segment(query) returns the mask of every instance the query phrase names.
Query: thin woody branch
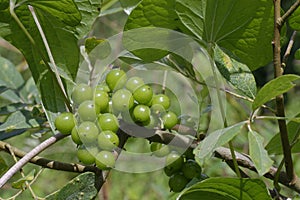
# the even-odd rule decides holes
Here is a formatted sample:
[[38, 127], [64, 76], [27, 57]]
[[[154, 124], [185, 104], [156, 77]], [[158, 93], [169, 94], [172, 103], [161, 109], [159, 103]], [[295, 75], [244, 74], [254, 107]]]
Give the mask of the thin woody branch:
[[[282, 20], [281, 15], [281, 1], [279, 0], [274, 0], [274, 29], [273, 50], [273, 54], [274, 76], [275, 78], [279, 77], [283, 75], [283, 72], [281, 60], [281, 49], [280, 38], [281, 24], [277, 22], [281, 20]], [[291, 151], [291, 146], [289, 142], [287, 127], [286, 122], [284, 119], [278, 119], [278, 124], [280, 132], [281, 142], [282, 145], [285, 164], [286, 173], [291, 185], [295, 183], [296, 179], [295, 181], [296, 176], [295, 176], [293, 163]], [[277, 96], [276, 97], [276, 116], [279, 117], [284, 118], [285, 116], [284, 98], [282, 94]]]

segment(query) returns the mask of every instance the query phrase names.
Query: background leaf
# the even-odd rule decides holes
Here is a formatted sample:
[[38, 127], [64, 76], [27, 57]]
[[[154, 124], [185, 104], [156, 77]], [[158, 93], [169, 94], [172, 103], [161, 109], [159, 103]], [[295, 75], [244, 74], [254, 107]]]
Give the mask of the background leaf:
[[268, 172], [273, 163], [273, 162], [268, 155], [268, 154], [263, 145], [263, 137], [258, 134], [258, 133], [254, 131], [250, 131], [248, 132], [249, 146], [249, 153], [251, 160], [252, 160], [259, 175], [263, 175], [267, 172]]
[[245, 64], [241, 63], [236, 60], [232, 58], [224, 52], [217, 46], [215, 48], [214, 55], [214, 59], [219, 70], [223, 77], [241, 92], [245, 95], [251, 98], [254, 98], [256, 94], [256, 84], [255, 79], [252, 73], [249, 69]]
[[35, 171], [35, 169], [33, 169], [33, 170], [29, 172], [26, 176], [19, 179], [20, 180], [15, 181], [11, 184], [13, 188], [18, 189], [23, 189], [21, 188], [25, 187], [25, 183], [26, 181], [30, 181], [34, 179]]
[[258, 179], [249, 179], [227, 178], [210, 178], [205, 180], [194, 185], [181, 193], [178, 200], [198, 200], [199, 198], [209, 200], [216, 200], [214, 199], [223, 200], [241, 200], [239, 199], [248, 200], [258, 200], [262, 199], [267, 200], [271, 200], [265, 185], [264, 182]]
[[196, 147], [194, 151], [196, 156], [198, 160], [202, 160], [202, 161], [206, 158], [211, 155], [216, 148], [221, 146], [227, 143], [231, 140], [238, 134], [242, 127], [246, 122], [241, 122], [232, 126], [219, 130], [215, 131], [211, 133], [202, 141], [198, 147]]
[[288, 19], [289, 26], [296, 31], [299, 31], [300, 29], [300, 8], [298, 7]]
[[90, 172], [88, 172], [80, 175], [76, 177], [67, 184], [62, 188], [54, 193], [49, 195], [44, 199], [49, 200], [75, 199], [79, 198], [87, 200], [91, 200], [95, 198], [98, 192], [94, 186], [95, 177], [94, 173]]
[[272, 45], [271, 47], [273, 24], [273, 8], [272, 1], [264, 0], [256, 0], [252, 1], [242, 0], [212, 0], [208, 1], [184, 0], [177, 0], [176, 10], [184, 25], [197, 37], [204, 40], [208, 43], [217, 44], [221, 47], [231, 52], [252, 70], [254, 70], [266, 64], [271, 60], [272, 52]]
[[291, 82], [300, 78], [300, 76], [292, 74], [287, 74], [289, 75], [284, 75], [270, 81], [261, 88], [257, 94], [254, 101], [252, 105], [252, 109], [254, 110], [278, 95], [282, 94], [294, 87], [294, 84]]

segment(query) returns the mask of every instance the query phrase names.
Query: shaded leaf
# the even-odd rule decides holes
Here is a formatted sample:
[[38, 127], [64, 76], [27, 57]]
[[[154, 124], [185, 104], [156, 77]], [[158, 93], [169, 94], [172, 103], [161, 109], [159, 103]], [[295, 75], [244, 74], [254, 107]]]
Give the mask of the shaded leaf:
[[35, 169], [33, 169], [33, 170], [24, 177], [23, 177], [16, 181], [11, 184], [13, 188], [17, 189], [21, 189], [25, 187], [25, 183], [26, 181], [30, 181], [34, 179], [35, 173]]
[[227, 143], [235, 137], [239, 132], [243, 126], [246, 122], [245, 121], [233, 125], [229, 127], [215, 131], [211, 133], [201, 142], [199, 146], [197, 146], [194, 150], [196, 157], [201, 161], [202, 161], [209, 156], [211, 156], [214, 150], [219, 147]]
[[249, 145], [249, 149], [251, 160], [252, 160], [259, 175], [263, 175], [267, 172], [268, 172], [273, 163], [263, 145], [263, 142], [264, 138], [254, 131], [249, 131], [248, 134]]
[[272, 200], [268, 193], [266, 186], [262, 180], [256, 179], [249, 179], [227, 178], [209, 178], [198, 183], [187, 189], [182, 192], [177, 199], [180, 200], [198, 200], [199, 198], [207, 200], [216, 200], [214, 199], [223, 200], [258, 200], [262, 199], [267, 200]]
[[[298, 120], [293, 120], [295, 119], [299, 119], [300, 115], [299, 113], [295, 118], [291, 119], [291, 121], [287, 123], [287, 130], [289, 134], [288, 135], [289, 141], [291, 145], [299, 136], [300, 134], [300, 121]], [[281, 154], [283, 153], [282, 149], [282, 145], [280, 135], [280, 133], [276, 133], [278, 134], [275, 134], [265, 147], [269, 154]], [[298, 142], [291, 149], [293, 153], [299, 153], [300, 151], [300, 143]]]
[[252, 73], [249, 69], [245, 64], [241, 63], [236, 60], [232, 58], [224, 52], [217, 46], [215, 48], [214, 55], [214, 59], [219, 70], [223, 77], [241, 92], [245, 95], [253, 99], [256, 94], [256, 84], [255, 79]]
[[78, 199], [78, 198], [87, 200], [91, 200], [95, 198], [98, 192], [94, 186], [95, 177], [94, 173], [90, 172], [85, 173], [81, 174], [73, 179], [61, 189], [45, 197], [46, 200], [65, 200]]
[[286, 92], [295, 86], [296, 85], [291, 82], [300, 78], [300, 76], [291, 74], [287, 74], [289, 75], [284, 75], [270, 81], [261, 88], [257, 94], [254, 101], [252, 105], [252, 109], [254, 110], [261, 106], [265, 103], [269, 101], [278, 95], [282, 94]]
[[294, 55], [295, 57], [295, 59], [300, 60], [300, 49], [297, 49]]
[[176, 0], [176, 10], [183, 24], [197, 37], [204, 40], [210, 44], [217, 44], [221, 47], [231, 52], [252, 70], [254, 70], [268, 63], [272, 57], [272, 46], [270, 45], [273, 37], [273, 5], [272, 1], [264, 0], [256, 0], [252, 1], [244, 0], [213, 0], [207, 1], [203, 0], [199, 1], [195, 0]]
[[300, 7], [298, 7], [288, 19], [289, 26], [293, 29], [297, 31], [299, 31], [300, 29]]
[[28, 111], [17, 111], [13, 113], [12, 113], [3, 124], [0, 125], [0, 131], [7, 131], [7, 132], [11, 130], [18, 129], [28, 128], [39, 127], [39, 123], [34, 119], [30, 116], [30, 112]]
[[0, 57], [0, 85], [2, 86], [6, 86], [7, 88], [14, 89], [18, 89], [24, 82], [23, 78], [19, 72], [17, 71], [15, 66], [8, 60], [2, 57]]

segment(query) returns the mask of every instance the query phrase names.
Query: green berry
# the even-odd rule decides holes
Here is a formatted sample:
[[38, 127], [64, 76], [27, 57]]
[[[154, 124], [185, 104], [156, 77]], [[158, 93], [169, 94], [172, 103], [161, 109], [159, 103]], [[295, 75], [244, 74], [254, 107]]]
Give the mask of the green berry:
[[136, 89], [143, 85], [144, 85], [144, 83], [143, 79], [139, 78], [141, 77], [134, 76], [134, 77], [129, 78], [126, 83], [125, 87], [130, 91], [133, 93]]
[[185, 176], [179, 173], [172, 175], [169, 180], [169, 186], [171, 191], [176, 192], [180, 192], [185, 188], [189, 181], [188, 180]]
[[126, 73], [122, 70], [118, 69], [112, 69], [106, 76], [106, 80], [105, 78], [106, 83], [110, 89], [112, 91], [120, 89], [124, 87], [126, 83], [127, 79]]
[[96, 154], [95, 150], [89, 150], [82, 146], [83, 147], [80, 147], [77, 151], [77, 158], [83, 163], [88, 165], [91, 164], [95, 163], [95, 159], [94, 155], [96, 155], [95, 152]]
[[[104, 91], [96, 89], [95, 92], [94, 96], [94, 100], [96, 108], [96, 111], [98, 111], [102, 113], [105, 113], [103, 112], [107, 111], [109, 104], [109, 99], [110, 101], [108, 93]], [[98, 112], [97, 114], [99, 114]]]
[[169, 147], [167, 145], [155, 142], [152, 142], [150, 146], [151, 153], [152, 152], [154, 153], [152, 154], [158, 157], [163, 157], [169, 154], [170, 152]]
[[108, 130], [100, 133], [98, 137], [98, 145], [102, 150], [106, 150], [110, 151], [117, 147], [119, 144], [119, 137], [113, 132]]
[[100, 114], [98, 118], [98, 120], [99, 126], [102, 131], [111, 130], [109, 131], [117, 132], [119, 128], [119, 124], [118, 120], [116, 116], [110, 113], [106, 113], [104, 114]]
[[95, 162], [97, 167], [102, 170], [107, 170], [113, 168], [115, 165], [115, 157], [113, 153], [108, 151], [101, 151], [96, 155], [95, 160]]
[[74, 143], [80, 145], [82, 144], [82, 141], [81, 141], [79, 136], [78, 133], [76, 125], [72, 130], [71, 135], [71, 137]]
[[81, 141], [85, 144], [86, 143], [92, 143], [96, 141], [97, 141], [97, 136], [98, 138], [99, 131], [97, 127], [94, 122], [85, 121], [80, 124], [77, 130]]
[[186, 178], [191, 179], [195, 177], [200, 177], [201, 175], [202, 169], [195, 160], [188, 160], [183, 164], [182, 169], [183, 174]]
[[94, 102], [90, 100], [89, 100], [82, 102], [79, 106], [77, 111], [81, 121], [95, 121], [97, 117], [96, 113], [98, 113], [98, 111], [96, 111], [96, 108]]
[[150, 120], [150, 116], [151, 112], [149, 107], [144, 105], [138, 105], [134, 108], [133, 113], [134, 119], [138, 122], [146, 122]]
[[121, 112], [124, 111], [126, 111], [132, 108], [134, 104], [134, 100], [132, 94], [129, 90], [125, 89], [121, 89], [117, 91], [112, 95], [112, 104], [113, 110]]
[[168, 111], [168, 112], [164, 114], [162, 118], [163, 124], [165, 129], [170, 129], [174, 127], [178, 122], [178, 119], [176, 114], [170, 111]]
[[70, 134], [75, 125], [75, 118], [73, 114], [69, 112], [63, 112], [65, 113], [61, 113], [58, 117], [57, 116], [54, 123], [57, 130], [63, 134]]
[[133, 92], [133, 96], [136, 101], [140, 104], [142, 104], [146, 105], [152, 100], [153, 94], [152, 88], [148, 85], [144, 85], [140, 87]]
[[152, 105], [157, 104], [159, 104], [163, 106], [166, 111], [170, 106], [170, 101], [169, 97], [163, 94], [157, 94], [159, 95], [154, 95], [152, 101]]
[[91, 87], [86, 84], [82, 84], [84, 83], [76, 85], [72, 92], [71, 97], [73, 101], [76, 105], [78, 105], [87, 100], [92, 100], [93, 96], [93, 92]]

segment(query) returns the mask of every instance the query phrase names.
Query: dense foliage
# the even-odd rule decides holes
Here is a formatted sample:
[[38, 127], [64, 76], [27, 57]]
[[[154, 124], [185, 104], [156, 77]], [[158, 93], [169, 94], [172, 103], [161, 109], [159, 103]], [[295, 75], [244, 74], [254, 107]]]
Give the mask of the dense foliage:
[[299, 136], [300, 132], [298, 85], [300, 52], [299, 48], [300, 10], [300, 1], [240, 0], [57, 0], [48, 1], [40, 0], [0, 0], [0, 100], [0, 174], [0, 198], [18, 198], [72, 199], [76, 198], [89, 199], [101, 198], [106, 199], [139, 199], [143, 196], [148, 199], [247, 199], [273, 199], [299, 198], [300, 188]]

